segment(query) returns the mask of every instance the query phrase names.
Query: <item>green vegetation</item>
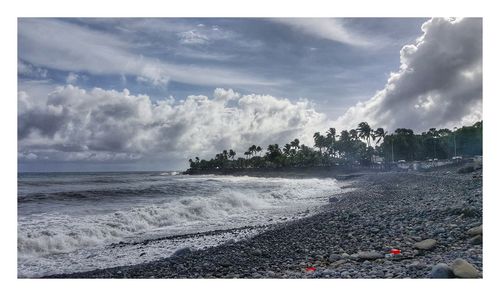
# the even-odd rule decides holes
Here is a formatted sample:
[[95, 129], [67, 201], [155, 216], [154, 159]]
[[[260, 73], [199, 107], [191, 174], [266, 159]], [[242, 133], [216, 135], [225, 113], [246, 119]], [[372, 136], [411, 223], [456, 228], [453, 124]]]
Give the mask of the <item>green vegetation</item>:
[[344, 130], [338, 134], [335, 128], [329, 128], [323, 136], [319, 131], [313, 135], [314, 147], [309, 147], [300, 143], [300, 139], [295, 139], [281, 147], [277, 144], [269, 144], [265, 152], [260, 146], [252, 145], [243, 153], [244, 157], [235, 158], [237, 153], [233, 149], [223, 151], [210, 160], [195, 158], [195, 160], [189, 159], [190, 167], [189, 171], [197, 171], [222, 169], [297, 167], [332, 166], [340, 165], [349, 166], [370, 166], [374, 164], [389, 163], [400, 160], [411, 161], [433, 159], [449, 159], [455, 156], [462, 156], [482, 155], [482, 120], [471, 126], [466, 126], [453, 130], [432, 128], [420, 134], [415, 134], [411, 129], [399, 128], [389, 135], [383, 128], [372, 129], [367, 122], [360, 123], [356, 129]]

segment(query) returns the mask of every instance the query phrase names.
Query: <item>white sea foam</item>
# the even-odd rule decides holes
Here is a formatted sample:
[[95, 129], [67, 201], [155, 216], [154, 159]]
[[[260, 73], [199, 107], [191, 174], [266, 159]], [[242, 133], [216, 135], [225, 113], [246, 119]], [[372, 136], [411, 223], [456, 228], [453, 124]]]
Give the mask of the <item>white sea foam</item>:
[[223, 195], [214, 199], [205, 199], [201, 197], [186, 198], [161, 206], [152, 206], [137, 208], [126, 211], [118, 211], [111, 214], [73, 218], [69, 216], [51, 216], [40, 217], [34, 222], [20, 220], [21, 226], [18, 237], [18, 250], [20, 255], [32, 255], [36, 253], [46, 254], [71, 251], [79, 248], [112, 243], [137, 235], [143, 234], [149, 230], [153, 230], [170, 226], [187, 225], [199, 221], [217, 222], [223, 220], [223, 218], [250, 210], [266, 207], [266, 202], [259, 200], [247, 200], [237, 195]]
[[165, 172], [159, 174], [162, 176], [175, 176], [180, 175], [180, 172], [174, 171], [170, 171], [172, 172]]
[[[190, 177], [176, 176], [176, 182], [185, 182], [191, 186], [197, 185], [195, 193], [161, 199], [161, 202], [149, 203], [147, 199], [137, 196], [137, 202], [118, 206], [113, 211], [113, 204], [105, 206], [111, 210], [93, 212], [92, 205], [86, 205], [80, 214], [64, 214], [59, 211], [24, 216], [20, 215], [18, 219], [18, 250], [20, 270], [25, 262], [33, 262], [34, 258], [44, 258], [41, 262], [51, 262], [47, 258], [84, 249], [100, 248], [106, 245], [123, 241], [138, 241], [152, 237], [163, 236], [270, 223], [268, 220], [277, 221], [279, 217], [289, 217], [302, 210], [320, 205], [326, 201], [326, 196], [338, 192], [339, 188], [337, 182], [332, 179], [293, 179], [215, 176], [202, 176]], [[94, 204], [95, 209], [103, 206]]]

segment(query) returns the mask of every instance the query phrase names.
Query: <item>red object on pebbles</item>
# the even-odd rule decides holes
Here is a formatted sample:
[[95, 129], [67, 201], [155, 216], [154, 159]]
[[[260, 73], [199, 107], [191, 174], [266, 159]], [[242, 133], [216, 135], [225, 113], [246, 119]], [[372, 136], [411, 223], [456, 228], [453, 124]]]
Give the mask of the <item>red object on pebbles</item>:
[[308, 267], [307, 266], [306, 271], [310, 272], [311, 271], [316, 271], [316, 268], [314, 267]]
[[398, 255], [401, 254], [401, 250], [397, 249], [392, 249], [391, 248], [390, 253], [394, 255]]

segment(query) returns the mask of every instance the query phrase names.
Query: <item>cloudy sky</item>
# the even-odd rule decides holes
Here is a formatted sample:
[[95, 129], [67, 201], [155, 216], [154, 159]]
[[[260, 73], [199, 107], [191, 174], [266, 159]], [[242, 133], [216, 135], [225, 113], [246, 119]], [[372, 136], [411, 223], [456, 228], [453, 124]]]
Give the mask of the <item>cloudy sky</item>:
[[332, 127], [339, 129], [353, 128], [361, 121], [367, 121], [374, 127], [383, 127], [391, 131], [400, 126], [420, 131], [433, 127], [455, 127], [482, 119], [482, 19], [385, 19], [381, 18], [335, 19], [316, 18], [254, 19], [227, 19], [213, 18], [191, 19], [35, 19], [21, 18], [18, 22], [18, 162], [20, 171], [168, 170], [185, 168], [189, 157], [209, 157], [223, 149], [235, 149], [240, 155], [252, 144], [264, 146], [273, 143], [283, 144], [297, 137], [307, 144], [312, 143], [312, 133]]

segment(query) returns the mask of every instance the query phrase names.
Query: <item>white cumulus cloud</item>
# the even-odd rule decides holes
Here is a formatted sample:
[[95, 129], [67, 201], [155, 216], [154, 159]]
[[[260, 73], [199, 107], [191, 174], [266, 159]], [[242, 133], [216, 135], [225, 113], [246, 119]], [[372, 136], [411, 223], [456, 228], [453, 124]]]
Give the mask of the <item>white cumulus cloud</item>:
[[132, 95], [128, 90], [118, 91], [95, 88], [89, 91], [69, 85], [64, 87], [59, 87], [43, 99], [32, 97], [25, 90], [19, 93], [18, 135], [19, 139], [19, 151], [25, 160], [30, 153], [58, 161], [112, 161], [135, 160], [144, 158], [185, 159], [196, 156], [211, 157], [215, 153], [224, 149], [234, 149], [241, 155], [252, 144], [264, 146], [273, 143], [283, 144], [296, 138], [311, 143], [312, 134], [318, 130], [326, 130], [326, 120], [325, 115], [314, 110], [310, 102], [306, 100], [292, 102], [288, 99], [256, 94], [242, 95], [230, 89], [215, 89], [212, 99], [206, 96], [189, 96], [183, 100], [177, 101], [170, 99], [153, 102], [147, 95]]
[[72, 84], [76, 83], [79, 78], [79, 75], [75, 73], [71, 72], [70, 72], [66, 78], [66, 83], [71, 84]]

